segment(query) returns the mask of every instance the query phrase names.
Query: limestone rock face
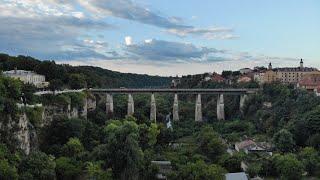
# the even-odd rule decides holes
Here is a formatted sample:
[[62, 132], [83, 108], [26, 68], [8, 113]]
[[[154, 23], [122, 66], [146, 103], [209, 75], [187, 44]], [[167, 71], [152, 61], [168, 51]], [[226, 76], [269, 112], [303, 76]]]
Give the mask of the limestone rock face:
[[87, 119], [88, 107], [88, 100], [89, 99], [85, 98], [84, 97], [83, 104], [81, 107], [79, 112], [78, 113], [78, 118], [79, 116], [84, 118]]
[[9, 115], [5, 117], [6, 121], [1, 123], [0, 125], [1, 133], [3, 133], [7, 136], [1, 138], [6, 138], [6, 140], [13, 144], [17, 149], [21, 149], [25, 154], [29, 154], [31, 149], [31, 144], [30, 133], [28, 123], [29, 125], [29, 121], [25, 113], [18, 115], [18, 116], [14, 121], [10, 115]]
[[97, 105], [96, 100], [94, 96], [92, 97], [88, 97], [87, 100], [87, 107], [88, 111], [94, 111], [96, 108], [96, 103]]
[[70, 110], [69, 118], [78, 118], [79, 117], [79, 113], [78, 108], [74, 107], [73, 107], [71, 111]]
[[[17, 123], [12, 125], [17, 127], [17, 131], [14, 132], [14, 136], [16, 137], [18, 143], [18, 147], [23, 150], [26, 154], [29, 154], [30, 152], [30, 132], [28, 126], [29, 121], [28, 120], [26, 114], [22, 114], [19, 118], [19, 119]], [[14, 122], [13, 120], [12, 122]]]

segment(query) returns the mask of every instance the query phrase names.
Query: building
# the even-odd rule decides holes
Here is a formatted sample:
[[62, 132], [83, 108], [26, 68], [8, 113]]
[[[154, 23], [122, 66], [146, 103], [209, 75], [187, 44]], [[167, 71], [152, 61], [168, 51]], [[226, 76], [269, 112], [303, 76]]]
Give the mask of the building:
[[277, 81], [282, 83], [293, 84], [297, 84], [305, 75], [316, 72], [320, 72], [315, 68], [304, 67], [304, 64], [302, 58], [298, 67], [293, 67], [277, 68], [273, 68], [271, 62], [268, 67], [268, 68], [265, 72], [261, 72], [261, 74], [257, 75], [256, 74], [256, 79], [261, 81], [257, 81], [260, 83], [271, 83]]
[[239, 83], [247, 83], [252, 81], [252, 78], [250, 76], [246, 75], [240, 77], [239, 78], [237, 81]]
[[254, 141], [250, 140], [246, 140], [244, 141], [235, 143], [235, 150], [239, 152], [242, 151], [246, 151], [244, 152], [248, 153], [248, 150], [252, 148], [256, 147], [256, 143]]
[[216, 82], [220, 83], [225, 82], [225, 78], [224, 78], [220, 75], [216, 73], [213, 73], [212, 76], [211, 80], [214, 82]]
[[8, 71], [4, 71], [3, 74], [5, 76], [21, 80], [23, 83], [27, 84], [31, 84], [37, 87], [38, 88], [43, 88], [48, 87], [49, 83], [45, 81], [45, 76], [37, 74], [31, 71], [19, 70], [15, 69], [15, 70]]
[[255, 82], [259, 82], [259, 84], [263, 84], [264, 82], [265, 71], [261, 71], [259, 72], [255, 72], [253, 73], [253, 77]]
[[253, 140], [247, 139], [247, 140], [240, 142], [235, 143], [235, 150], [239, 152], [242, 151], [243, 151], [247, 154], [255, 152], [259, 153], [260, 152], [267, 153], [271, 155], [273, 155], [268, 152], [270, 152], [272, 148], [271, 144], [270, 144], [266, 142], [254, 142]]
[[248, 180], [248, 176], [243, 172], [238, 172], [240, 173], [231, 173], [225, 174], [225, 179], [228, 180]]
[[320, 89], [320, 72], [314, 72], [304, 75], [304, 77], [298, 82], [297, 86], [298, 88], [302, 88], [307, 90], [310, 91], [314, 91], [318, 89], [319, 87]]
[[239, 70], [240, 74], [244, 75], [242, 74], [248, 74], [253, 72], [253, 70], [249, 68], [244, 68]]
[[320, 96], [320, 87], [318, 87], [318, 88], [314, 90], [316, 95], [316, 96]]
[[175, 79], [172, 79], [171, 84], [171, 88], [176, 88], [181, 82], [179, 77], [177, 75]]

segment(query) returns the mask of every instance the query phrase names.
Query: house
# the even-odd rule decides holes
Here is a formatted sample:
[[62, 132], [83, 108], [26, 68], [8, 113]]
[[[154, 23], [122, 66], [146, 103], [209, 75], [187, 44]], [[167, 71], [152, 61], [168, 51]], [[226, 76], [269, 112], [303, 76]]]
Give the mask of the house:
[[318, 88], [314, 90], [316, 95], [316, 96], [320, 96], [320, 87], [318, 87]]
[[273, 154], [269, 153], [269, 152], [271, 149], [272, 148], [270, 144], [266, 142], [254, 142], [253, 140], [249, 139], [246, 140], [241, 142], [239, 142], [235, 143], [235, 150], [239, 152], [242, 151], [243, 151], [247, 154], [251, 152], [266, 152], [271, 155]]
[[213, 82], [217, 82], [220, 83], [225, 82], [225, 78], [224, 78], [220, 75], [216, 73], [213, 73], [212, 76], [212, 78], [211, 78]]
[[314, 72], [304, 75], [304, 77], [297, 83], [297, 87], [300, 88], [301, 88], [305, 89], [309, 91], [313, 91], [317, 90], [320, 86], [320, 72]]
[[265, 71], [261, 71], [253, 73], [254, 81], [260, 83], [258, 84], [263, 84], [264, 82]]
[[263, 107], [269, 109], [267, 108], [272, 108], [272, 102], [263, 102]]
[[239, 70], [240, 74], [245, 75], [243, 74], [248, 74], [253, 72], [253, 70], [249, 68], [243, 68]]
[[250, 76], [246, 75], [240, 77], [239, 78], [237, 81], [239, 83], [247, 83], [252, 81], [252, 78]]
[[179, 78], [177, 76], [177, 78], [172, 80], [171, 84], [171, 88], [176, 88], [181, 82]]
[[243, 172], [238, 172], [240, 173], [231, 173], [225, 174], [225, 179], [228, 180], [248, 180], [248, 176]]
[[22, 81], [23, 83], [27, 84], [31, 84], [37, 87], [38, 88], [43, 88], [48, 87], [49, 83], [45, 81], [45, 76], [34, 73], [36, 72], [21, 70], [13, 69], [15, 70], [8, 71], [4, 71], [3, 74], [4, 76], [9, 77], [16, 79], [18, 79]]
[[239, 152], [243, 150], [244, 151], [247, 153], [249, 149], [256, 147], [256, 143], [253, 141], [249, 139], [250, 140], [247, 140], [240, 142], [235, 143], [235, 150]]

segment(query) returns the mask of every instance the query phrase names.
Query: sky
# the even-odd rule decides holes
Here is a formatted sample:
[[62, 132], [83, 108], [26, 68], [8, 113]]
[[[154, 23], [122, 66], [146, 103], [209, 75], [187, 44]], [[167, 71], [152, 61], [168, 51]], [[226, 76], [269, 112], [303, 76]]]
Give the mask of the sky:
[[305, 66], [320, 68], [320, 0], [260, 0], [244, 0], [240, 1], [230, 0], [71, 0], [0, 0], [0, 52], [12, 55], [27, 55], [43, 60], [54, 60], [58, 63], [97, 66], [115, 71], [167, 76], [194, 74], [208, 72], [220, 72], [224, 70], [237, 70], [245, 67], [266, 66], [271, 61], [274, 67], [299, 66], [300, 58], [304, 59]]

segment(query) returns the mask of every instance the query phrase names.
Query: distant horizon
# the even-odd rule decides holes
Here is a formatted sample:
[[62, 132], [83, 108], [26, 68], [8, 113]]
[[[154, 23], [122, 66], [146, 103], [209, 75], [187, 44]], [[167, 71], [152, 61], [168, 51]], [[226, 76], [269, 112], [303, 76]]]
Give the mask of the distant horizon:
[[[175, 77], [178, 75], [179, 77], [184, 76], [201, 74], [208, 73], [213, 73], [215, 72], [220, 74], [224, 71], [239, 71], [240, 69], [247, 68], [253, 69], [256, 67], [263, 67], [268, 68], [268, 65], [270, 62], [265, 65], [259, 65], [252, 67], [244, 67], [232, 70], [228, 69], [223, 69], [219, 72], [215, 71], [205, 71], [197, 73], [189, 74], [182, 74], [164, 75], [154, 74], [142, 73], [138, 73], [133, 71], [131, 72], [123, 72], [119, 70], [113, 69], [109, 69], [111, 68], [96, 65], [92, 64], [91, 65], [83, 64], [78, 64], [80, 65], [69, 63], [71, 62], [65, 62], [57, 61], [53, 59], [42, 60], [35, 58], [38, 60], [43, 61], [53, 61], [57, 64], [63, 65], [64, 64], [76, 67], [77, 66], [85, 66], [96, 67], [121, 73], [128, 73], [144, 75], [156, 76], [167, 77]], [[296, 64], [295, 66], [293, 62], [293, 66], [275, 66], [271, 61], [273, 68], [282, 68], [299, 67], [299, 64], [301, 59], [299, 59]], [[315, 68], [319, 70], [319, 68], [314, 66], [310, 66], [306, 65], [305, 59], [304, 61], [304, 67]], [[21, 55], [22, 56], [28, 56], [34, 58], [36, 57], [34, 57], [27, 55], [18, 54], [20, 55], [15, 55], [7, 54], [10, 56], [14, 56], [16, 57]], [[0, 53], [1, 55], [1, 51]], [[5, 52], [4, 54], [6, 54]]]
[[100, 67], [120, 72], [166, 76], [170, 76], [190, 74], [199, 74], [205, 72], [220, 72], [224, 70], [236, 70], [247, 67], [252, 68], [256, 66], [267, 66], [270, 61], [275, 67], [290, 66], [295, 66], [300, 59], [304, 59], [306, 66], [320, 68], [319, 37], [320, 27], [320, 1], [314, 0], [299, 1], [295, 0], [276, 1], [278, 0], [262, 1], [248, 0], [240, 2], [211, 0], [181, 2], [165, 0], [161, 1], [153, 0], [76, 0], [72, 1], [50, 0], [0, 0], [0, 51], [12, 55], [27, 54], [38, 59], [52, 59], [59, 63], [66, 63], [72, 65], [86, 65]]

